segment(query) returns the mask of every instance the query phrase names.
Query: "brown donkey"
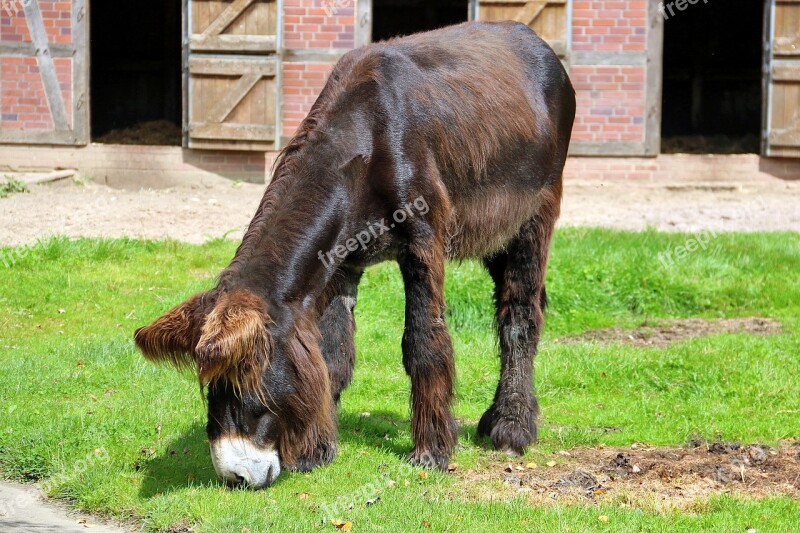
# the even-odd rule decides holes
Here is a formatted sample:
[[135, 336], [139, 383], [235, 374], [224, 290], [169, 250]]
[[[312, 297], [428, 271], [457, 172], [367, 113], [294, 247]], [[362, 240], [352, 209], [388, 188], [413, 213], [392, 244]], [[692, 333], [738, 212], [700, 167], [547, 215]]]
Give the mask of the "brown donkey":
[[552, 49], [524, 24], [506, 23], [471, 23], [376, 44], [345, 54], [306, 119], [278, 159], [273, 178], [233, 260], [212, 291], [195, 296], [135, 334], [136, 342], [147, 358], [197, 369], [202, 384], [208, 386], [208, 432], [215, 469], [225, 480], [258, 488], [272, 484], [282, 468], [305, 471], [332, 460], [336, 452], [336, 403], [351, 378], [354, 362], [354, 308], [363, 268], [391, 258], [400, 264], [406, 292], [405, 330], [402, 341], [403, 364], [411, 380], [413, 450], [408, 459], [418, 465], [445, 467], [457, 441], [457, 426], [451, 411], [454, 377], [453, 348], [445, 321], [444, 280], [446, 259], [482, 258], [494, 281], [502, 368], [493, 402], [479, 422], [478, 434], [489, 436], [497, 449], [520, 453], [537, 437], [537, 403], [533, 390], [533, 362], [542, 329], [548, 249], [560, 207], [562, 178], [575, 112], [575, 94], [566, 73]]

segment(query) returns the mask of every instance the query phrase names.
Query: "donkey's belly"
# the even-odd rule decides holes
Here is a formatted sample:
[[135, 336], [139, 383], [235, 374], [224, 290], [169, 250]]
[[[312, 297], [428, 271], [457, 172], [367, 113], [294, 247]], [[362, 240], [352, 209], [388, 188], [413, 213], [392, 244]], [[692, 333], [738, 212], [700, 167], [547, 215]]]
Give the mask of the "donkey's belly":
[[483, 258], [502, 250], [518, 233], [521, 227], [535, 216], [542, 202], [540, 192], [532, 191], [509, 190], [504, 188], [487, 194], [476, 195], [469, 198], [454, 199], [452, 213], [448, 226], [447, 255], [451, 259]]

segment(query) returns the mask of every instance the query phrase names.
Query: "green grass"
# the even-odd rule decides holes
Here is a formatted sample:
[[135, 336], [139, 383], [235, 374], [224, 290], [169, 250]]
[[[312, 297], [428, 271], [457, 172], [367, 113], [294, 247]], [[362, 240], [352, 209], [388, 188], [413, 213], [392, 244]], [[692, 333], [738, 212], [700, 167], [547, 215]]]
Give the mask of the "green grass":
[[24, 182], [10, 176], [5, 176], [3, 181], [0, 184], [0, 199], [7, 198], [10, 194], [28, 192], [28, 187]]
[[[181, 524], [205, 531], [314, 530], [328, 511], [353, 523], [353, 530], [472, 530], [741, 531], [751, 526], [761, 531], [791, 531], [800, 528], [800, 505], [785, 497], [750, 502], [721, 494], [691, 513], [658, 512], [619, 506], [532, 506], [524, 501], [474, 501], [453, 476], [433, 472], [425, 480], [401, 460], [411, 445], [408, 420], [408, 382], [401, 365], [403, 298], [400, 274], [391, 263], [370, 269], [362, 284], [357, 312], [358, 363], [353, 384], [344, 395], [340, 415], [340, 455], [333, 464], [309, 474], [285, 474], [273, 488], [258, 492], [226, 490], [216, 480], [204, 435], [205, 411], [195, 378], [146, 363], [134, 349], [131, 332], [195, 292], [209, 287], [232, 255], [236, 244], [218, 239], [200, 247], [170, 242], [53, 239], [30, 248], [0, 249], [0, 470], [10, 478], [41, 481], [51, 495], [71, 500], [80, 509], [140, 520], [151, 530]], [[719, 235], [708, 251], [700, 250], [667, 268], [658, 261], [658, 254], [686, 242], [687, 235], [572, 229], [556, 233], [548, 284], [551, 306], [535, 377], [543, 412], [540, 444], [529, 456], [586, 445], [683, 444], [694, 435], [768, 444], [800, 436], [800, 235], [791, 233]], [[499, 370], [492, 327], [491, 282], [477, 263], [467, 262], [448, 267], [447, 294], [458, 369], [457, 416], [462, 422], [461, 443], [454, 460], [463, 468], [476, 467], [488, 457], [499, 457], [474, 438], [476, 421], [491, 400]], [[784, 333], [767, 337], [734, 334], [689, 340], [663, 349], [553, 341], [599, 327], [630, 326], [672, 318], [763, 316], [779, 319]], [[607, 425], [621, 428], [612, 434], [598, 431]], [[379, 488], [380, 502], [366, 505]]]

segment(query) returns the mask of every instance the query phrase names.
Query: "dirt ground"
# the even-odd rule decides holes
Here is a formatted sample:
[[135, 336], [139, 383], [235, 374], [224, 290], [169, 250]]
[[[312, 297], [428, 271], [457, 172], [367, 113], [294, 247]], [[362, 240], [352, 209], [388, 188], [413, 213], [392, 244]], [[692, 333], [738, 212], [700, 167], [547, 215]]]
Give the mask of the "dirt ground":
[[[232, 183], [224, 180], [200, 186], [159, 190], [119, 190], [90, 183], [81, 185], [65, 180], [51, 185], [32, 185], [28, 193], [14, 194], [0, 201], [0, 245], [23, 245], [54, 234], [71, 236], [111, 237], [128, 236], [153, 239], [168, 238], [197, 243], [225, 235], [233, 239], [239, 238], [250, 220], [263, 193], [263, 185]], [[567, 181], [560, 224], [566, 226], [598, 226], [626, 229], [656, 228], [661, 230], [696, 232], [706, 229], [718, 231], [747, 231], [800, 230], [800, 183], [776, 180], [735, 183], [694, 184], [683, 183]]]
[[713, 320], [698, 318], [675, 320], [655, 326], [646, 324], [634, 329], [618, 328], [610, 328], [593, 330], [581, 335], [559, 339], [555, 342], [578, 342], [585, 341], [606, 344], [615, 343], [638, 346], [651, 347], [663, 347], [673, 343], [694, 338], [729, 333], [746, 333], [752, 335], [764, 335], [777, 334], [781, 332], [781, 324], [776, 320], [767, 318], [754, 317], [750, 318], [715, 319]]
[[739, 443], [694, 441], [681, 448], [648, 447], [637, 443], [625, 448], [574, 449], [542, 458], [542, 462], [500, 461], [495, 460], [477, 468], [461, 471], [454, 467], [454, 474], [466, 481], [463, 485], [477, 492], [470, 496], [495, 500], [524, 495], [534, 504], [563, 503], [601, 503], [622, 504], [661, 513], [671, 509], [694, 510], [711, 496], [725, 492], [744, 497], [763, 497], [773, 495], [800, 497], [800, 442], [785, 442], [774, 448], [759, 444], [743, 445]]

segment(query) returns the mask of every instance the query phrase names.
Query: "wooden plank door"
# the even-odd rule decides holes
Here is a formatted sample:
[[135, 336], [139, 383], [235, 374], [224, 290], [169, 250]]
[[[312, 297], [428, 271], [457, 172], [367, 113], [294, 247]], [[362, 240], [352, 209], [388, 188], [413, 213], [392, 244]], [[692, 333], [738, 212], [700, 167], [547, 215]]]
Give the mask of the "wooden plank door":
[[767, 34], [769, 46], [766, 55], [767, 67], [765, 119], [765, 129], [763, 143], [765, 155], [775, 157], [800, 157], [800, 0], [770, 0], [771, 7]]
[[186, 102], [184, 106], [185, 142], [187, 147], [195, 149], [212, 149], [266, 151], [278, 148], [279, 101], [281, 65], [277, 52], [280, 17], [277, 0], [186, 0], [185, 11], [187, 15], [185, 44]]
[[87, 0], [73, 0], [58, 4], [54, 8], [52, 1], [42, 10], [39, 0], [5, 0], [0, 7], [0, 15], [5, 19], [0, 32], [0, 143], [52, 144], [57, 145], [86, 145], [89, 141], [88, 66], [88, 37], [89, 25]]
[[512, 20], [526, 24], [539, 34], [556, 52], [564, 61], [567, 57], [568, 47], [568, 9], [567, 0], [478, 0], [478, 19], [487, 21]]

